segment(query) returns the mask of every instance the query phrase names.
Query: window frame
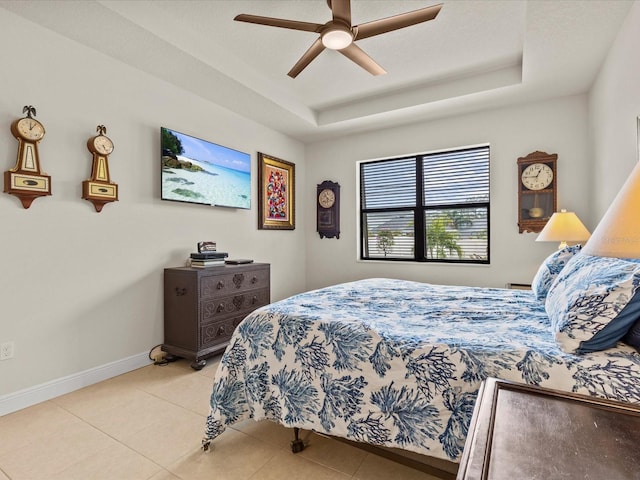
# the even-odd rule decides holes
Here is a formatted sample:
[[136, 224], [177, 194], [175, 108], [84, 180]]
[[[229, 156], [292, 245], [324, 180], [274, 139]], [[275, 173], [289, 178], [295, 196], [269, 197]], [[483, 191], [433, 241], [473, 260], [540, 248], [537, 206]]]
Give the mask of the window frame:
[[[490, 174], [491, 162], [491, 149], [489, 143], [430, 151], [418, 153], [356, 161], [356, 199], [358, 220], [357, 224], [358, 260], [365, 262], [399, 262], [422, 263], [438, 263], [464, 265], [489, 265], [491, 258], [490, 244], [491, 232], [490, 223], [491, 215], [491, 178]], [[487, 201], [425, 205], [424, 197], [424, 170], [425, 158], [446, 153], [454, 154], [471, 150], [477, 150], [486, 148], [487, 159], [488, 192]], [[437, 211], [463, 209], [467, 208], [486, 209], [486, 259], [427, 258], [427, 252], [425, 223], [425, 216], [428, 211]], [[415, 192], [416, 200], [413, 206], [363, 208], [363, 164], [370, 164], [379, 162], [400, 161], [414, 158], [416, 162]], [[414, 229], [413, 257], [381, 257], [365, 256], [368, 241], [366, 223], [366, 215], [372, 213], [395, 212], [401, 212], [411, 211], [413, 215]]]

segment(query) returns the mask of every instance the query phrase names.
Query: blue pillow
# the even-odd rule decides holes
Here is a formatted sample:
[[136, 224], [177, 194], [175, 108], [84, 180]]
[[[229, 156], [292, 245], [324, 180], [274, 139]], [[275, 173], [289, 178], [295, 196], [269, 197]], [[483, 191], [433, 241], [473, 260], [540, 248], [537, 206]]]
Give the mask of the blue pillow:
[[633, 346], [640, 353], [640, 318], [631, 328], [623, 338], [623, 341], [629, 345]]
[[640, 260], [634, 260], [592, 256], [581, 253], [570, 260], [558, 276], [549, 290], [545, 303], [545, 308], [550, 319], [555, 338], [564, 352], [580, 354], [614, 347], [627, 333], [640, 317]]
[[569, 260], [582, 249], [582, 245], [575, 245], [562, 248], [548, 256], [542, 263], [533, 279], [531, 288], [536, 298], [541, 301], [544, 301], [553, 282]]

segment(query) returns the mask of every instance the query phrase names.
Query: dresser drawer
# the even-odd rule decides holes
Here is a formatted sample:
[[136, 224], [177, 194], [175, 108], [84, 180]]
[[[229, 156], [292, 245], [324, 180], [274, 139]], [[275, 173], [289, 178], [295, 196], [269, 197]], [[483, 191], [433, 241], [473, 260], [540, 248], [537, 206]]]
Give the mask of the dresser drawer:
[[244, 316], [237, 316], [235, 317], [230, 317], [222, 321], [215, 322], [201, 327], [200, 336], [200, 348], [205, 349], [212, 346], [218, 345], [224, 342], [228, 342], [238, 324], [243, 320]]
[[200, 279], [200, 294], [201, 298], [206, 298], [217, 297], [265, 287], [269, 285], [269, 269], [255, 269], [257, 270], [233, 271], [219, 275], [203, 276]]
[[232, 315], [238, 315], [244, 312], [248, 313], [261, 306], [266, 305], [269, 301], [270, 293], [269, 288], [263, 288], [258, 290], [252, 290], [241, 293], [208, 299], [209, 300], [202, 300], [200, 304], [200, 320], [201, 324], [213, 322]]

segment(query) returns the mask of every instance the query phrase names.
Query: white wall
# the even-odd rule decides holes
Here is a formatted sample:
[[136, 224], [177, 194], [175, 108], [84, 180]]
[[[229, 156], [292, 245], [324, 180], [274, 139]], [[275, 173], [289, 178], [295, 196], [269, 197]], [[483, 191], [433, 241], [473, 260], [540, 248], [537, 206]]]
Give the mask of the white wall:
[[591, 146], [594, 153], [594, 175], [592, 180], [593, 202], [592, 208], [596, 219], [600, 219], [632, 170], [638, 159], [638, 148], [637, 118], [640, 114], [640, 2], [634, 2], [598, 76], [589, 96], [589, 121]]
[[[587, 96], [581, 95], [532, 104], [522, 105], [357, 135], [309, 145], [307, 149], [307, 190], [310, 198], [315, 195], [315, 185], [326, 179], [341, 183], [341, 239], [321, 239], [313, 232], [315, 225], [307, 224], [307, 287], [314, 288], [364, 277], [384, 276], [436, 283], [504, 287], [507, 282], [530, 283], [541, 262], [557, 246], [546, 243], [535, 243], [536, 234], [519, 234], [517, 224], [517, 158], [538, 150], [558, 154], [558, 207], [576, 211], [588, 224], [588, 190], [585, 186], [589, 180], [587, 138]], [[472, 145], [490, 143], [491, 148], [490, 171], [491, 178], [490, 245], [491, 262], [490, 266], [375, 262], [357, 262], [356, 212], [356, 161]], [[306, 212], [308, 218], [315, 218], [315, 202], [308, 202]]]
[[[52, 197], [36, 199], [27, 211], [13, 195], [0, 194], [0, 342], [15, 341], [15, 358], [0, 362], [0, 396], [143, 353], [163, 341], [162, 268], [182, 265], [199, 240], [217, 240], [219, 249], [235, 257], [247, 257], [271, 264], [273, 301], [305, 289], [305, 210], [298, 211], [296, 231], [263, 231], [257, 229], [257, 150], [296, 163], [297, 185], [305, 185], [304, 147], [301, 143], [125, 65], [4, 11], [0, 12], [0, 41], [3, 45], [0, 108], [0, 163], [4, 172], [15, 165], [17, 142], [10, 133], [10, 123], [22, 115], [23, 105], [33, 105], [47, 132], [39, 147], [43, 170], [52, 176]], [[160, 201], [160, 125], [252, 154], [252, 210], [236, 210]], [[109, 161], [112, 180], [119, 185], [120, 202], [106, 205], [98, 214], [90, 202], [81, 199], [81, 182], [91, 174], [91, 158], [85, 143], [99, 124], [105, 124], [116, 147]], [[301, 202], [305, 191], [299, 187], [296, 197]]]

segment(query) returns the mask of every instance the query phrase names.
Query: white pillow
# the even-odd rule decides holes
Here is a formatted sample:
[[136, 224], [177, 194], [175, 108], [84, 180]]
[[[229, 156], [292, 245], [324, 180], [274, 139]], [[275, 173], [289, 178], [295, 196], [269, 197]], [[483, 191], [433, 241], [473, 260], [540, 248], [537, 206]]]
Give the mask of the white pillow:
[[584, 353], [611, 348], [622, 339], [640, 316], [640, 260], [625, 259], [591, 256], [582, 253], [573, 257], [562, 270], [550, 288], [545, 303], [545, 308], [550, 319], [555, 338], [563, 351], [570, 353]]
[[581, 245], [568, 246], [553, 253], [546, 258], [540, 266], [532, 282], [532, 290], [538, 300], [544, 301], [553, 282], [570, 259], [582, 249]]

